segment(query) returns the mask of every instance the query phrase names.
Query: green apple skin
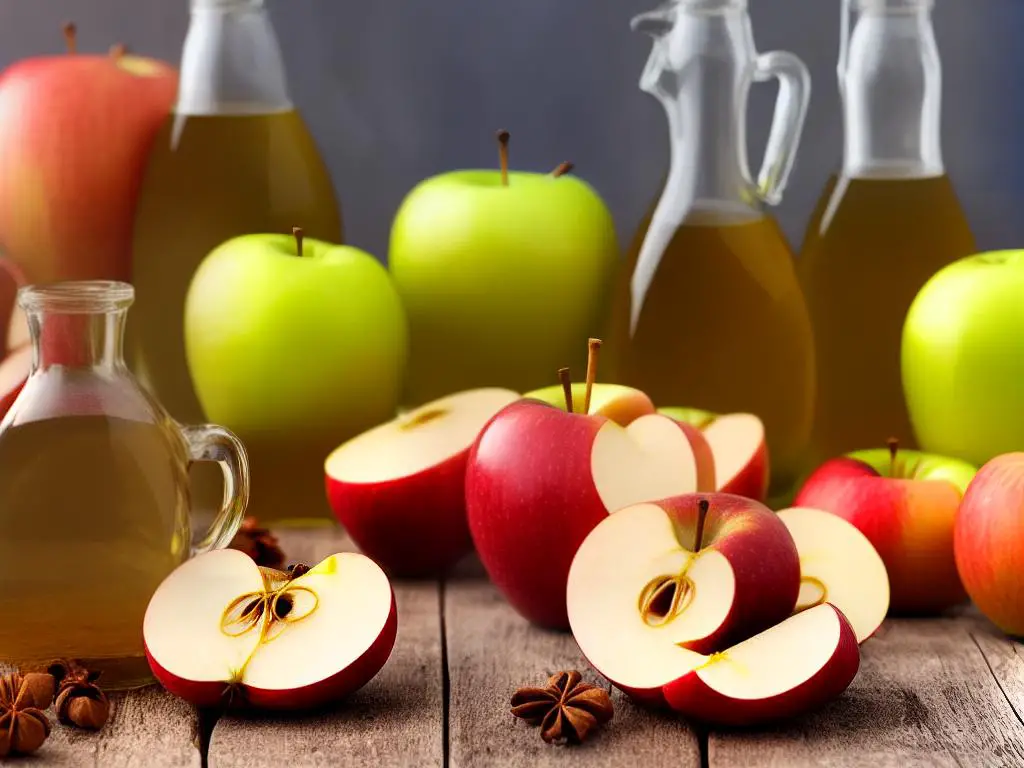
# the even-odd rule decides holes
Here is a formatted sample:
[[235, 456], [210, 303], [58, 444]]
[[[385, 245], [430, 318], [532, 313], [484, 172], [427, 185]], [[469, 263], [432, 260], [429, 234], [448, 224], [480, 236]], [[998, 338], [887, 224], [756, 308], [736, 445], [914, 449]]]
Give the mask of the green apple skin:
[[944, 480], [950, 482], [963, 494], [975, 476], [977, 468], [959, 459], [929, 454], [921, 451], [899, 449], [894, 463], [889, 448], [879, 448], [855, 451], [845, 454], [849, 458], [861, 461], [869, 465], [883, 477], [898, 479], [908, 479], [924, 481], [933, 481]]
[[498, 171], [462, 169], [421, 181], [405, 198], [392, 224], [388, 264], [406, 310], [410, 331], [410, 355], [406, 404], [421, 404], [456, 391], [487, 386], [500, 386], [524, 393], [552, 382], [559, 367], [585, 370], [588, 337], [598, 334], [620, 252], [611, 213], [594, 189], [576, 176], [510, 172], [508, 186], [503, 186]]
[[185, 321], [187, 360], [205, 416], [238, 432], [330, 433], [335, 444], [394, 417], [400, 394], [407, 352], [407, 327], [400, 299], [384, 267], [368, 254], [351, 246], [339, 246], [308, 238], [303, 241], [303, 255], [298, 257], [295, 239], [288, 235], [244, 235], [227, 241], [209, 254], [195, 273], [186, 298]]
[[704, 429], [718, 418], [718, 414], [698, 409], [678, 407], [663, 407], [657, 409], [657, 412], [668, 417], [691, 425], [699, 429]]
[[1024, 251], [1004, 251], [979, 254], [962, 259], [937, 272], [918, 294], [908, 313], [902, 336], [902, 378], [909, 414], [920, 448], [931, 453], [958, 457], [980, 466], [996, 456], [1024, 448], [1024, 258]]

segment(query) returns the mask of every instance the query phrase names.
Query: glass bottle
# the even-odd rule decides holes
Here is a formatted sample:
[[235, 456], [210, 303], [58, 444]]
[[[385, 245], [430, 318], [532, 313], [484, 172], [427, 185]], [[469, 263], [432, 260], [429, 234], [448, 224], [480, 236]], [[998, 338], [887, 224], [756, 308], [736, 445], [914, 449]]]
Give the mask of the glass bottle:
[[[904, 319], [915, 296], [931, 276], [942, 267], [977, 250], [968, 223], [944, 166], [940, 138], [942, 71], [931, 16], [933, 0], [844, 0], [838, 75], [843, 104], [845, 137], [842, 170], [829, 181], [808, 227], [797, 268], [811, 313], [816, 342], [818, 394], [812, 443], [814, 458], [819, 461], [843, 452], [882, 445], [891, 436], [910, 448], [915, 442], [904, 399], [900, 370], [900, 345]], [[850, 14], [857, 16], [850, 35]]]
[[[342, 225], [331, 178], [306, 125], [290, 99], [278, 42], [263, 0], [191, 0], [191, 20], [183, 50], [178, 101], [156, 141], [142, 189], [134, 230], [133, 280], [138, 296], [136, 315], [129, 339], [129, 365], [174, 417], [186, 422], [206, 418], [194, 391], [185, 359], [183, 316], [186, 293], [195, 270], [208, 253], [229, 238], [256, 233], [290, 233], [298, 225], [308, 237], [341, 243]], [[270, 518], [299, 513], [326, 519], [330, 513], [322, 486], [322, 455], [298, 455], [291, 449], [277, 453], [275, 434], [264, 439], [238, 431], [249, 449], [254, 472], [253, 514]], [[199, 505], [214, 506], [220, 496], [219, 478], [201, 466], [192, 480]], [[301, 468], [310, 463], [317, 476], [291, 489], [296, 461]]]
[[[812, 338], [806, 307], [796, 279], [792, 252], [780, 228], [764, 207], [779, 203], [795, 159], [810, 95], [810, 75], [801, 60], [787, 52], [756, 53], [746, 0], [676, 0], [633, 19], [632, 29], [650, 34], [655, 42], [639, 87], [661, 100], [667, 115], [671, 148], [670, 166], [660, 199], [641, 225], [617, 282], [607, 352], [616, 381], [642, 389], [659, 405], [696, 408], [718, 413], [753, 412], [765, 423], [774, 490], [792, 484], [810, 431], [814, 391]], [[746, 108], [750, 84], [777, 78], [780, 88], [764, 160], [756, 182], [751, 178], [746, 149]]]
[[[73, 658], [101, 674], [104, 688], [126, 688], [152, 682], [140, 634], [148, 600], [165, 577], [190, 555], [228, 545], [239, 527], [249, 493], [248, 463], [240, 442], [228, 430], [210, 425], [180, 427], [127, 370], [122, 354], [122, 338], [134, 291], [129, 283], [88, 281], [24, 287], [19, 292], [19, 303], [27, 317], [34, 352], [30, 376], [0, 425], [0, 649], [0, 661], [20, 665], [44, 664], [56, 658]], [[204, 538], [192, 547], [188, 469], [193, 462], [217, 463], [226, 488], [222, 509]]]

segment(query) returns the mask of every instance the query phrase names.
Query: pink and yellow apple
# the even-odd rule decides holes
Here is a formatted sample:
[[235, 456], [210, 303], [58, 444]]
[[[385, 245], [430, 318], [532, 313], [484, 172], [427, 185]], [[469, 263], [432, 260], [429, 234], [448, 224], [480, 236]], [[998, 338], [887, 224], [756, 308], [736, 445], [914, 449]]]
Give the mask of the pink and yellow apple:
[[[594, 383], [591, 390], [590, 413], [603, 416], [623, 426], [642, 416], [655, 413], [655, 408], [649, 397], [639, 390], [616, 384]], [[555, 385], [525, 393], [524, 398], [536, 399], [562, 409], [566, 409], [564, 389], [561, 385]], [[583, 382], [572, 383], [571, 389], [575, 413], [580, 413], [585, 399], [587, 385]]]

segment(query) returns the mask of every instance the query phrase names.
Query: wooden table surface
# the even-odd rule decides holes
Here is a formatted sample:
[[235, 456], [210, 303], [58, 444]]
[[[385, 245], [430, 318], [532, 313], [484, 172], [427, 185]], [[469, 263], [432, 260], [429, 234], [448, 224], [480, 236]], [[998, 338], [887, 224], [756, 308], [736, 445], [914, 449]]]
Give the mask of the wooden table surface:
[[[111, 720], [98, 734], [57, 727], [41, 750], [21, 764], [62, 767], [261, 766], [389, 766], [475, 768], [572, 765], [719, 768], [829, 766], [932, 768], [943, 766], [1024, 766], [1024, 661], [1019, 643], [1007, 639], [975, 613], [930, 620], [889, 620], [864, 647], [860, 672], [849, 690], [829, 707], [782, 726], [753, 731], [705, 732], [676, 717], [643, 710], [614, 690], [614, 719], [581, 746], [557, 747], [543, 743], [537, 730], [511, 717], [507, 701], [517, 686], [542, 683], [554, 671], [577, 668], [589, 682], [604, 683], [581, 657], [571, 635], [536, 629], [518, 616], [482, 575], [479, 564], [472, 562], [444, 582], [395, 582], [400, 621], [397, 642], [387, 666], [363, 689], [328, 711], [300, 715], [222, 716], [197, 710], [155, 687], [113, 696]], [[313, 564], [330, 553], [354, 549], [340, 530], [333, 529], [277, 531], [288, 560]]]

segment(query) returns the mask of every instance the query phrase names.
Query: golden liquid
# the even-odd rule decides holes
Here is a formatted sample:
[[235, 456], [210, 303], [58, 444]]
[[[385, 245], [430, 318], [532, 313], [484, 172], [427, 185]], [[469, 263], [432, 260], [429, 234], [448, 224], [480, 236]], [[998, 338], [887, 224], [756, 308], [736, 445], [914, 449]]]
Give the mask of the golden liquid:
[[[187, 424], [216, 419], [216, 414], [204, 415], [192, 388], [184, 351], [183, 309], [187, 290], [195, 270], [210, 251], [233, 236], [257, 233], [289, 233], [294, 226], [302, 227], [306, 236], [337, 243], [342, 241], [342, 224], [330, 176], [300, 115], [294, 111], [260, 115], [189, 116], [176, 129], [177, 117], [172, 115], [158, 136], [145, 179], [135, 224], [133, 276], [136, 298], [126, 344], [129, 365], [175, 419]], [[275, 450], [273, 441], [266, 441], [266, 447], [250, 457], [254, 477], [250, 508], [255, 515], [282, 516], [274, 502], [258, 490], [268, 486], [287, 498], [292, 510], [312, 509], [315, 516], [329, 515], [320, 471], [316, 482], [295, 484], [282, 465], [296, 460], [294, 445]], [[196, 506], [206, 509], [220, 507], [221, 479], [217, 466], [202, 462], [192, 470]], [[301, 458], [320, 468], [325, 457], [316, 447]], [[283, 486], [294, 486], [284, 495]], [[181, 133], [173, 142], [175, 129]]]
[[61, 657], [78, 658], [89, 668], [101, 670], [104, 688], [121, 688], [144, 684], [151, 680], [143, 649], [142, 624], [148, 601], [159, 584], [188, 555], [187, 527], [188, 501], [185, 446], [157, 425], [101, 416], [76, 416], [38, 421], [10, 427], [0, 438], [0, 661], [31, 666]]
[[975, 242], [950, 180], [945, 176], [927, 178], [830, 180], [809, 225], [798, 269], [812, 318], [816, 342], [818, 393], [812, 444], [815, 459], [819, 461], [847, 451], [880, 446], [891, 436], [912, 448], [915, 442], [903, 394], [900, 367], [900, 349], [904, 319], [916, 294], [939, 268], [976, 251]]
[[641, 311], [635, 334], [630, 338], [630, 281], [650, 219], [642, 225], [617, 282], [608, 350], [615, 380], [645, 391], [659, 406], [685, 406], [719, 413], [748, 412], [756, 414], [764, 421], [771, 463], [773, 489], [787, 489], [800, 470], [810, 431], [814, 393], [813, 344], [807, 311], [796, 278], [791, 250], [773, 218], [751, 214], [743, 218], [717, 213], [693, 213], [675, 233], [658, 266]]

